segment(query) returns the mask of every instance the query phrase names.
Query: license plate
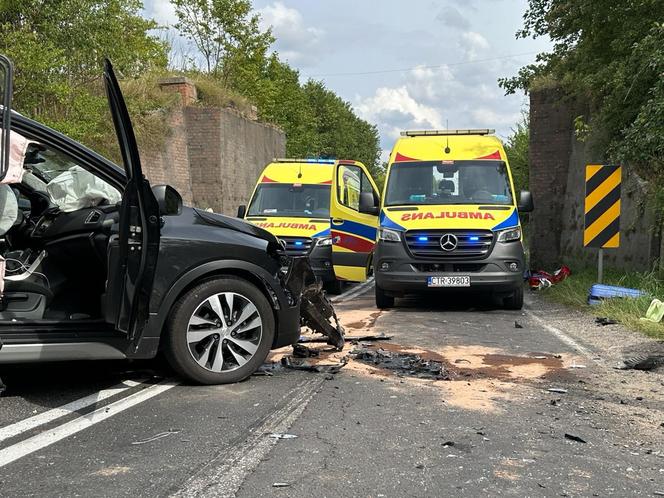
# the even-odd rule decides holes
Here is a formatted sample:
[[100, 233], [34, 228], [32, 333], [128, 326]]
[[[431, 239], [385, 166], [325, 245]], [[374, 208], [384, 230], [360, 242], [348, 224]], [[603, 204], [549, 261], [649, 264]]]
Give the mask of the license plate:
[[429, 276], [428, 279], [428, 287], [470, 287], [471, 283], [470, 276]]

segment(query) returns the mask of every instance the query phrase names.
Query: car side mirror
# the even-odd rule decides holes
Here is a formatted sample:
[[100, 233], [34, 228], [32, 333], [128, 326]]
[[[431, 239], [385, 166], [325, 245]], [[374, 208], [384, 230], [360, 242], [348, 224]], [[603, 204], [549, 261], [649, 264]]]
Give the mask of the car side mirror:
[[159, 206], [160, 215], [165, 216], [181, 215], [183, 204], [183, 199], [176, 189], [169, 185], [156, 185], [151, 188]]
[[528, 191], [520, 191], [520, 197], [519, 202], [517, 208], [519, 212], [526, 213], [534, 211], [534, 204], [532, 194]]
[[359, 200], [359, 207], [358, 211], [363, 214], [378, 215], [379, 213], [379, 208], [376, 204], [376, 201], [373, 193], [369, 192], [361, 192]]
[[237, 214], [237, 218], [243, 219], [245, 217], [247, 209], [247, 206], [245, 205], [239, 205], [238, 207]]

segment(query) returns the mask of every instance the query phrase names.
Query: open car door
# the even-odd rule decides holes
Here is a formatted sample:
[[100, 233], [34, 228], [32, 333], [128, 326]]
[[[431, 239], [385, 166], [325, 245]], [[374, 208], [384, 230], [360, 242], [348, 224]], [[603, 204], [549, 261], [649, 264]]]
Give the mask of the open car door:
[[13, 67], [11, 61], [5, 56], [0, 53], [0, 89], [1, 93], [0, 110], [1, 127], [0, 130], [0, 182], [4, 179], [9, 167], [10, 143], [11, 115], [11, 110], [13, 91]]
[[361, 163], [353, 161], [340, 161], [335, 167], [330, 207], [331, 223], [331, 234], [334, 240], [332, 258], [336, 279], [351, 281], [364, 282], [367, 278], [375, 243], [378, 223], [379, 201], [376, 185], [367, 170]]
[[109, 256], [106, 307], [107, 320], [115, 324], [116, 329], [126, 333], [130, 339], [139, 339], [149, 317], [149, 303], [158, 256], [160, 232], [160, 216], [158, 204], [148, 182], [143, 176], [137, 144], [124, 99], [110, 61], [106, 60], [104, 70], [104, 81], [110, 109], [119, 143], [127, 178], [127, 182], [120, 207], [119, 232], [117, 239], [109, 242]]

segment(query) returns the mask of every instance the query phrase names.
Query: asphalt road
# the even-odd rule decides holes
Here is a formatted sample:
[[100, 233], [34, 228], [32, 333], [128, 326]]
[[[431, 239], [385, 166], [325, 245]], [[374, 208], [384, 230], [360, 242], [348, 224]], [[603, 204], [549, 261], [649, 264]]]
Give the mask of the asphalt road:
[[[526, 312], [495, 310], [487, 300], [466, 296], [399, 300], [397, 309], [382, 313], [375, 309], [370, 288], [354, 288], [339, 299], [337, 309], [349, 336], [386, 333], [392, 340], [350, 343], [343, 353], [331, 353], [321, 343], [309, 345], [322, 353], [307, 363], [333, 365], [353, 351], [373, 356], [380, 350], [394, 359], [412, 353], [432, 362], [440, 378], [389, 369], [386, 365], [351, 358], [337, 375], [280, 369], [232, 386], [203, 387], [183, 385], [160, 362], [78, 364], [15, 368], [1, 373], [9, 388], [0, 401], [0, 496], [267, 496], [368, 497], [513, 495], [518, 496], [655, 496], [664, 490], [664, 374], [614, 370], [621, 344], [637, 340], [619, 327], [594, 328], [591, 317], [557, 308], [531, 296]], [[271, 356], [272, 362], [290, 353], [290, 347]], [[295, 436], [277, 440], [277, 433]]]

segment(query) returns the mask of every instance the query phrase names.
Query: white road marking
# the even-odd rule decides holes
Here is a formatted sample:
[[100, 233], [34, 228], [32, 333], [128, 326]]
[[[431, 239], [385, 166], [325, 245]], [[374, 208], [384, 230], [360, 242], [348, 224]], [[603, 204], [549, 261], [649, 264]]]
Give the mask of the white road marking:
[[356, 287], [354, 287], [330, 300], [334, 303], [339, 303], [347, 301], [356, 297], [363, 293], [373, 286], [374, 282], [374, 277], [371, 277], [365, 282]]
[[549, 324], [530, 310], [525, 310], [526, 315], [535, 321], [536, 323], [555, 336], [561, 341], [582, 355], [595, 362], [601, 365], [602, 361], [597, 355], [597, 354], [585, 347], [559, 329]]
[[316, 376], [296, 386], [283, 397], [289, 400], [284, 407], [270, 415], [240, 446], [230, 450], [212, 460], [187, 481], [182, 489], [172, 496], [179, 497], [234, 497], [248, 475], [252, 473], [273, 447], [278, 443], [279, 439], [268, 437], [274, 433], [286, 433], [292, 425], [302, 414], [319, 387], [324, 381], [322, 376]]
[[5, 448], [0, 451], [0, 467], [3, 467], [21, 458], [44, 448], [120, 413], [138, 404], [165, 392], [179, 384], [179, 383], [168, 380], [151, 386], [82, 416]]
[[0, 428], [0, 442], [18, 435], [35, 428], [53, 421], [63, 416], [68, 415], [82, 409], [95, 404], [115, 395], [125, 391], [140, 384], [139, 382], [128, 380], [113, 387], [93, 393], [89, 395], [56, 408], [47, 411], [4, 427]]

